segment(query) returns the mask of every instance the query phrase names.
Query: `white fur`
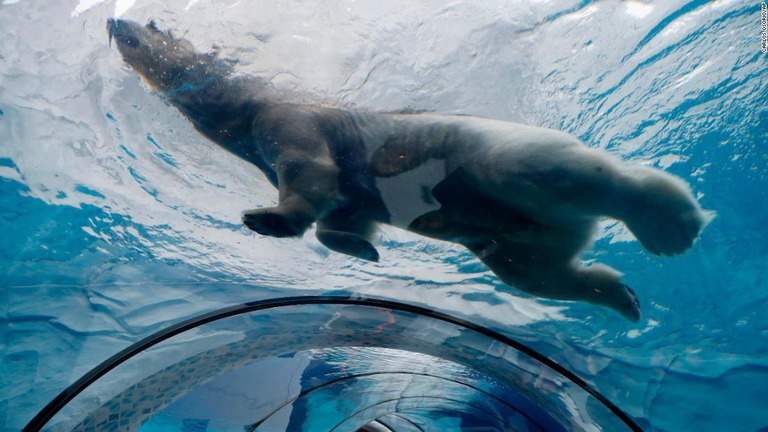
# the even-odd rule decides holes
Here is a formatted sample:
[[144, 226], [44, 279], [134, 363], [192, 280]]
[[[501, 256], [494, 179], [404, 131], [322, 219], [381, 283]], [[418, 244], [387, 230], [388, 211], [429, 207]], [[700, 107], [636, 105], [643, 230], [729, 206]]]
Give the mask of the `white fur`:
[[441, 206], [431, 195], [431, 190], [448, 175], [445, 161], [433, 159], [408, 172], [392, 177], [382, 177], [376, 178], [376, 185], [391, 216], [391, 224], [405, 229], [418, 217], [431, 211], [436, 210]]
[[371, 122], [366, 125], [366, 141], [371, 153], [390, 142], [398, 143], [397, 151], [387, 153], [389, 157], [400, 152], [402, 158], [418, 157], [433, 146], [439, 156], [431, 156], [416, 167], [376, 182], [392, 215], [392, 224], [406, 229], [416, 217], [440, 207], [427, 205], [423, 199], [423, 188], [430, 189], [459, 167], [466, 173], [472, 189], [509, 209], [511, 213], [525, 215], [535, 222], [534, 228], [488, 234], [486, 246], [477, 246], [478, 242], [466, 245], [506, 283], [537, 296], [568, 300], [583, 300], [612, 307], [631, 319], [639, 319], [639, 306], [632, 291], [620, 282], [621, 272], [600, 263], [587, 267], [578, 264], [579, 252], [587, 246], [598, 217], [609, 217], [622, 220], [651, 253], [668, 255], [679, 254], [691, 247], [701, 230], [713, 217], [713, 213], [702, 211], [685, 181], [655, 168], [627, 166], [616, 156], [588, 147], [576, 138], [564, 132], [489, 119], [465, 116], [416, 115], [391, 115], [383, 122]]

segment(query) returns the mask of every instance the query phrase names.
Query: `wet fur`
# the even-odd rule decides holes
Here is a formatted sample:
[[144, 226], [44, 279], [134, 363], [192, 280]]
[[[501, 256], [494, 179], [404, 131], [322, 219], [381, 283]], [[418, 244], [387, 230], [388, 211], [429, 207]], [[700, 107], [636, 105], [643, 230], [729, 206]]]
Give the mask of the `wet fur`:
[[[505, 282], [535, 296], [566, 300], [578, 300], [611, 307], [632, 320], [640, 319], [640, 307], [634, 292], [621, 282], [619, 272], [603, 264], [580, 265], [578, 255], [589, 244], [597, 218], [604, 216], [622, 220], [651, 253], [673, 255], [689, 249], [712, 215], [700, 209], [686, 182], [656, 169], [624, 166], [618, 158], [590, 148], [563, 132], [468, 116], [443, 116], [425, 113], [365, 113], [278, 102], [272, 87], [255, 77], [233, 77], [232, 64], [213, 55], [196, 52], [189, 42], [158, 29], [152, 22], [145, 26], [122, 20], [108, 20], [107, 28], [126, 62], [190, 120], [198, 131], [224, 148], [259, 167], [279, 192], [278, 206], [244, 211], [243, 221], [250, 229], [265, 235], [280, 237], [300, 236], [315, 222], [317, 238], [330, 249], [374, 262], [380, 258], [370, 239], [377, 223], [389, 223], [429, 237], [463, 244]], [[417, 179], [418, 184], [397, 186], [397, 178]], [[408, 199], [398, 207], [391, 197]]]

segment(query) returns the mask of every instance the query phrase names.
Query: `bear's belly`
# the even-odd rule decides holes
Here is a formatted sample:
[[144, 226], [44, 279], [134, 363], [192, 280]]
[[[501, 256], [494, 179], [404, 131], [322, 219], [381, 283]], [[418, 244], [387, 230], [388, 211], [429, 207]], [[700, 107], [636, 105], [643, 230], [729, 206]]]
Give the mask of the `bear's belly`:
[[406, 229], [417, 218], [429, 212], [440, 208], [440, 204], [432, 194], [434, 187], [447, 177], [447, 168], [445, 160], [439, 160], [431, 159], [410, 171], [391, 177], [377, 177], [375, 181], [378, 189], [390, 215], [390, 223], [395, 226]]

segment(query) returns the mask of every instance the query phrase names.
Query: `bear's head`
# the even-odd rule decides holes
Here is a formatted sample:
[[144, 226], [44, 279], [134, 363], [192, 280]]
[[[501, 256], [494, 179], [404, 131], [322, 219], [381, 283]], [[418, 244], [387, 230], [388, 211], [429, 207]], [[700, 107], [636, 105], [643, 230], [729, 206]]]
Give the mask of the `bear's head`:
[[232, 65], [228, 62], [218, 58], [215, 53], [197, 53], [189, 41], [174, 37], [170, 31], [161, 31], [153, 20], [144, 26], [131, 21], [111, 18], [106, 21], [110, 44], [114, 40], [125, 62], [133, 69], [152, 87], [163, 92], [183, 91], [186, 87], [206, 85], [208, 81], [220, 79], [232, 74]]

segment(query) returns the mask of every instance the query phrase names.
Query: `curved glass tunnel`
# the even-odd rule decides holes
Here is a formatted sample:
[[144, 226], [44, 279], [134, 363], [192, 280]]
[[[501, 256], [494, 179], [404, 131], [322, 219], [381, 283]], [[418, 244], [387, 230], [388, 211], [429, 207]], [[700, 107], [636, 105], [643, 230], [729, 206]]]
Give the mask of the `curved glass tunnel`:
[[493, 331], [438, 312], [391, 301], [351, 297], [305, 296], [267, 300], [231, 307], [194, 318], [165, 329], [125, 349], [89, 372], [57, 397], [30, 422], [24, 430], [83, 431], [296, 431], [546, 431], [641, 430], [625, 413], [575, 375], [530, 348]]

